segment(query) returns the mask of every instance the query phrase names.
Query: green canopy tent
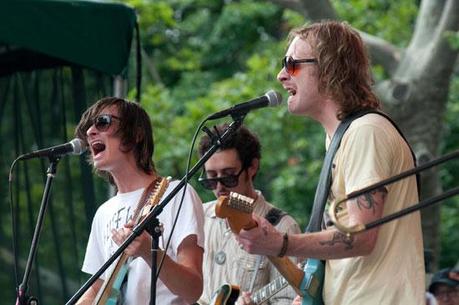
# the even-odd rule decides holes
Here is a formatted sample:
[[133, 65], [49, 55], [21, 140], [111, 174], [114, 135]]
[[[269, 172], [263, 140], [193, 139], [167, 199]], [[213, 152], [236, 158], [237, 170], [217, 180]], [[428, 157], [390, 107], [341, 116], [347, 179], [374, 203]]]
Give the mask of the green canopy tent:
[[[137, 101], [140, 94], [140, 45], [135, 11], [126, 5], [115, 3], [69, 0], [0, 0], [0, 135], [2, 142], [0, 149], [0, 171], [5, 174], [14, 158], [25, 152], [66, 142], [71, 138], [76, 123], [87, 106], [102, 96], [109, 95], [122, 96], [127, 85], [132, 39], [137, 32], [136, 67], [136, 77]], [[93, 175], [84, 158], [65, 158], [60, 161], [52, 192], [28, 291], [43, 303], [55, 304], [64, 303], [76, 290], [84, 280], [79, 270], [90, 225], [97, 203], [102, 202], [107, 195], [107, 187], [105, 183], [92, 179]], [[4, 212], [0, 214], [0, 263], [5, 269], [0, 273], [1, 299], [6, 303], [12, 303], [16, 297], [15, 288], [21, 281], [42, 194], [47, 162], [43, 159], [22, 162], [15, 168], [13, 184], [13, 224], [9, 212], [8, 189], [6, 183], [0, 183], [0, 205]], [[18, 263], [18, 271], [13, 268], [14, 254]], [[16, 241], [16, 252], [11, 251], [12, 240]], [[12, 224], [15, 228], [15, 236], [11, 231]], [[20, 278], [14, 277], [15, 271]]]
[[99, 71], [111, 75], [119, 75], [125, 73], [129, 56], [134, 28], [136, 24], [136, 16], [133, 9], [122, 4], [88, 1], [66, 0], [9, 0], [0, 2], [0, 76], [15, 71], [23, 71], [60, 65], [78, 65]]

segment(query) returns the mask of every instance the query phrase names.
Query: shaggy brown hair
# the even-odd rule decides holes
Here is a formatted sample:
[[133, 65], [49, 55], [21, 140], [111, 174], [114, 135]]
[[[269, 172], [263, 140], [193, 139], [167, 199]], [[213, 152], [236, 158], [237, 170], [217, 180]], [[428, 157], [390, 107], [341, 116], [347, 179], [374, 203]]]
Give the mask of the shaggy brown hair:
[[[224, 142], [220, 148], [222, 150], [235, 149], [242, 164], [242, 169], [247, 169], [251, 164], [254, 159], [261, 160], [261, 145], [257, 136], [248, 129], [243, 125], [238, 128], [234, 135], [231, 138]], [[201, 139], [199, 145], [199, 155], [202, 157], [212, 145], [212, 141], [209, 135], [205, 134]], [[215, 127], [220, 135], [225, 132], [229, 125], [225, 123]]]
[[[88, 145], [87, 136], [86, 132], [93, 124], [96, 117], [106, 108], [113, 106], [117, 108], [120, 119], [119, 127], [115, 134], [121, 138], [121, 145], [120, 149], [124, 152], [128, 152], [133, 150], [137, 166], [147, 174], [151, 174], [156, 170], [152, 158], [154, 151], [154, 143], [152, 126], [148, 115], [144, 109], [137, 103], [120, 98], [114, 97], [105, 97], [98, 101], [84, 112], [80, 121], [75, 130], [75, 135]], [[102, 176], [107, 177], [112, 184], [114, 182], [111, 176], [104, 171], [95, 171]], [[92, 163], [91, 157], [88, 162]]]
[[346, 23], [333, 21], [324, 21], [292, 30], [289, 36], [289, 44], [297, 36], [310, 44], [317, 59], [319, 86], [319, 92], [329, 95], [334, 100], [338, 103], [339, 109], [337, 117], [341, 120], [351, 113], [363, 109], [376, 109], [380, 108], [380, 102], [371, 89], [373, 81], [371, 75], [369, 62], [365, 47], [359, 34]]

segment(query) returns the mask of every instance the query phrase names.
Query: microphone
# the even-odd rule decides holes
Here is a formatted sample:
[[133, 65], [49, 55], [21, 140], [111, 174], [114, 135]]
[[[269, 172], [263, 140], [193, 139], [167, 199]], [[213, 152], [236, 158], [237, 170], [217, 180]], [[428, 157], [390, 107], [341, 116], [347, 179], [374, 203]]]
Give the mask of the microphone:
[[34, 151], [30, 153], [24, 154], [19, 156], [18, 160], [25, 160], [38, 157], [38, 158], [43, 157], [54, 157], [61, 156], [69, 154], [75, 155], [79, 155], [85, 152], [87, 148], [83, 141], [79, 138], [75, 138], [69, 142], [64, 144], [57, 145], [52, 147]]
[[273, 90], [269, 90], [266, 94], [246, 102], [238, 104], [232, 107], [218, 112], [209, 116], [208, 119], [211, 120], [218, 119], [230, 115], [242, 115], [247, 113], [252, 110], [265, 107], [272, 107], [280, 105], [282, 101], [282, 96], [277, 92]]

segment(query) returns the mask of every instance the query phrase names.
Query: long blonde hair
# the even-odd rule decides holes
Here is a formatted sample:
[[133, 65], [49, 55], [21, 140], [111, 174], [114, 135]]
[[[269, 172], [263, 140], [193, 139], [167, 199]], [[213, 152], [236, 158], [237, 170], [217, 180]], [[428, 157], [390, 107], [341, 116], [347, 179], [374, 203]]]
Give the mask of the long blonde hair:
[[342, 119], [352, 112], [363, 109], [376, 109], [380, 108], [380, 103], [378, 99], [371, 89], [373, 81], [371, 76], [369, 59], [367, 53], [360, 35], [345, 22], [329, 21], [323, 21], [292, 30], [289, 36], [290, 43], [297, 36], [310, 44], [317, 59], [318, 63], [319, 92], [324, 93], [332, 97], [339, 105], [338, 119]]

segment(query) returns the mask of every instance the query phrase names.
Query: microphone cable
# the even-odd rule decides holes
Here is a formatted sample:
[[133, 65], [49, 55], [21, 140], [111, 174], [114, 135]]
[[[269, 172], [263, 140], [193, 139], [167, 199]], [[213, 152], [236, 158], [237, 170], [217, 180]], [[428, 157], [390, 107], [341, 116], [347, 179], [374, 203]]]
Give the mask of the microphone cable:
[[193, 150], [198, 135], [202, 127], [208, 120], [208, 117], [199, 124], [193, 136], [187, 160], [186, 171], [183, 190], [178, 209], [172, 226], [170, 232], [170, 234], [167, 240], [166, 245], [164, 249], [164, 254], [161, 259], [159, 265], [158, 263], [156, 278], [157, 279], [159, 278], [159, 274], [163, 265], [166, 254], [168, 249], [170, 245], [172, 235], [175, 229], [180, 213], [183, 203], [188, 183], [188, 175], [190, 167]]

